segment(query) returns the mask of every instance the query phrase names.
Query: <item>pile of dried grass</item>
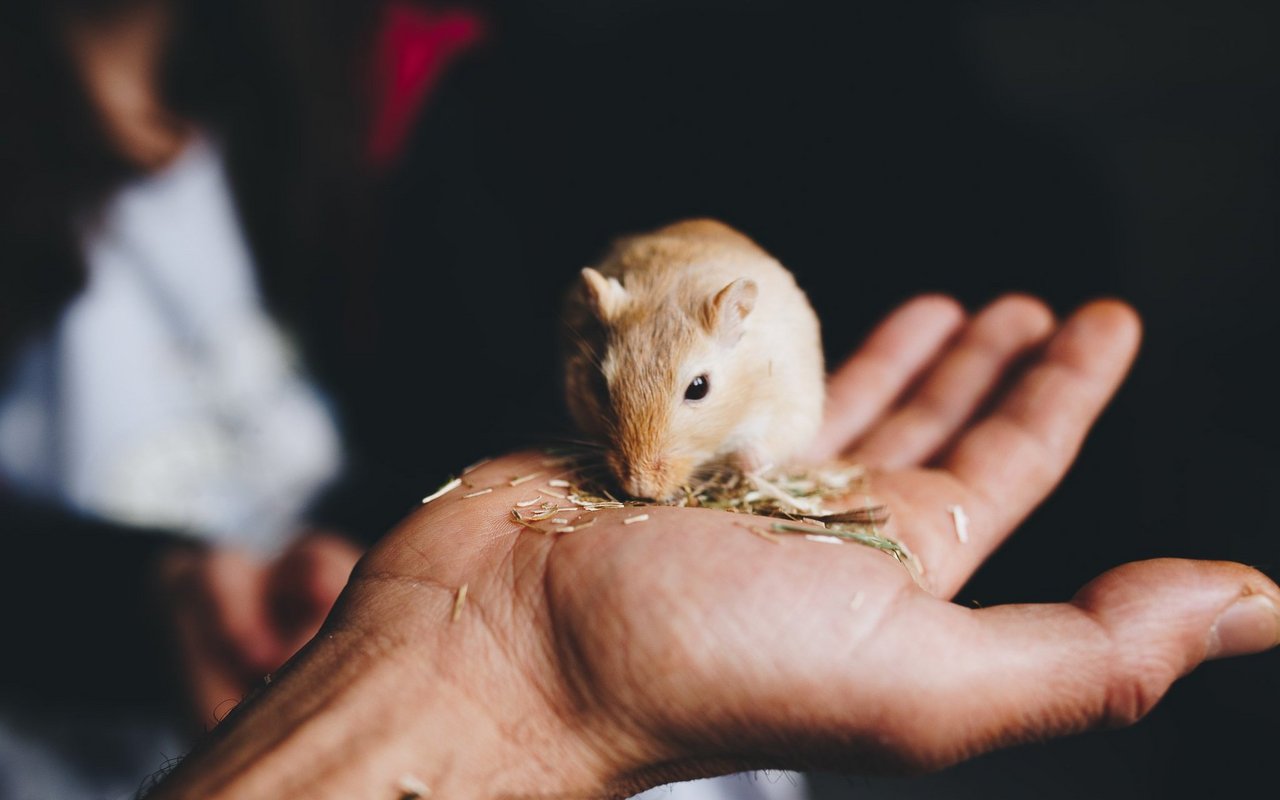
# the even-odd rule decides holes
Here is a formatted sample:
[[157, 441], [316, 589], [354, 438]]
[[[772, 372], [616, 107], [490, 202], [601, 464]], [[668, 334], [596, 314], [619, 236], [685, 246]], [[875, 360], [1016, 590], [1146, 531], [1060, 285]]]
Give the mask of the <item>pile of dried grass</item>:
[[[527, 486], [535, 494], [516, 503], [510, 510], [510, 520], [527, 529], [548, 535], [574, 533], [595, 525], [597, 512], [659, 505], [706, 508], [760, 519], [743, 520], [742, 526], [771, 541], [780, 542], [785, 535], [801, 535], [810, 540], [834, 543], [852, 542], [880, 550], [900, 562], [918, 581], [922, 573], [918, 560], [903, 544], [882, 534], [879, 529], [890, 517], [884, 505], [829, 509], [829, 503], [868, 490], [866, 470], [858, 465], [794, 468], [749, 474], [724, 470], [695, 486], [685, 487], [681, 495], [664, 504], [619, 498], [594, 481], [583, 478], [574, 459], [559, 457], [544, 462], [548, 470], [510, 478], [506, 486]], [[424, 504], [461, 486], [469, 490], [464, 499], [490, 494], [496, 486], [478, 487], [466, 480], [466, 475], [478, 465], [474, 465], [424, 499]], [[650, 515], [640, 512], [624, 517], [623, 523], [629, 525], [648, 521]]]

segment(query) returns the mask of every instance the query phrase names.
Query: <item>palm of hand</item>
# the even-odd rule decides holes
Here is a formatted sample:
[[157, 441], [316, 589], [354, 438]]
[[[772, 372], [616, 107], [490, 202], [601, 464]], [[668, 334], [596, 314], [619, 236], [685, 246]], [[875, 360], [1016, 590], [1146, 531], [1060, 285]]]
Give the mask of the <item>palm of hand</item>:
[[[966, 323], [953, 303], [927, 297], [897, 311], [832, 380], [830, 414], [814, 458], [844, 456], [874, 468], [871, 490], [894, 514], [886, 533], [908, 544], [926, 566], [922, 589], [898, 563], [875, 550], [790, 539], [779, 545], [742, 529], [743, 517], [708, 510], [658, 508], [643, 525], [623, 526], [624, 512], [603, 512], [591, 531], [550, 537], [518, 529], [506, 516], [513, 503], [530, 495], [529, 485], [508, 487], [510, 477], [538, 470], [540, 456], [524, 454], [493, 461], [468, 476], [477, 485], [498, 487], [489, 495], [465, 500], [457, 490], [418, 512], [361, 564], [349, 595], [349, 607], [392, 586], [425, 587], [430, 599], [407, 622], [406, 637], [428, 633], [482, 660], [489, 678], [473, 690], [481, 703], [501, 710], [513, 739], [554, 751], [561, 771], [602, 775], [621, 791], [676, 778], [767, 764], [929, 768], [1005, 743], [1138, 716], [1183, 672], [1206, 656], [1229, 654], [1204, 633], [1243, 590], [1274, 593], [1268, 581], [1242, 567], [1166, 561], [1124, 566], [1093, 583], [1070, 604], [968, 610], [945, 602], [1058, 481], [1132, 360], [1139, 334], [1132, 313], [1116, 303], [1094, 304], [1058, 328], [1043, 307], [1020, 297], [998, 302]], [[960, 543], [947, 508], [961, 505], [972, 520], [969, 542]], [[466, 583], [470, 598], [454, 624], [448, 622], [457, 588]], [[1035, 354], [1007, 391], [997, 392], [1027, 354]]]

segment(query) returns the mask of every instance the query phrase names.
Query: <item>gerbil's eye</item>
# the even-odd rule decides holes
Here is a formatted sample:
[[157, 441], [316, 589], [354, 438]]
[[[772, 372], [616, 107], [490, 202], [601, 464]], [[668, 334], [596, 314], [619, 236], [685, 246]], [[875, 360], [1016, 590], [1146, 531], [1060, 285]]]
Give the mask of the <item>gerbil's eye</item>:
[[706, 374], [698, 376], [690, 383], [685, 392], [685, 399], [692, 401], [700, 400], [706, 397], [709, 391], [709, 380]]

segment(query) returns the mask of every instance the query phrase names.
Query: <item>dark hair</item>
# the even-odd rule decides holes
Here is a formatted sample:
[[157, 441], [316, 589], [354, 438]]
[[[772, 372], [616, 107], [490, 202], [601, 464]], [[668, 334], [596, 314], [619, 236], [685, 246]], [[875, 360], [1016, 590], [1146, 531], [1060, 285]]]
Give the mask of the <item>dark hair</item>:
[[[170, 0], [176, 29], [164, 71], [163, 93], [170, 109], [213, 132], [223, 143], [242, 220], [260, 266], [260, 276], [272, 306], [289, 319], [310, 303], [313, 288], [331, 280], [340, 264], [358, 256], [364, 171], [366, 57], [381, 4], [362, 0]], [[19, 336], [49, 322], [83, 284], [85, 270], [71, 223], [77, 214], [88, 213], [136, 170], [112, 149], [60, 42], [60, 21], [70, 14], [111, 14], [137, 0], [13, 0], [0, 5], [0, 199], [0, 360], [5, 358]]]

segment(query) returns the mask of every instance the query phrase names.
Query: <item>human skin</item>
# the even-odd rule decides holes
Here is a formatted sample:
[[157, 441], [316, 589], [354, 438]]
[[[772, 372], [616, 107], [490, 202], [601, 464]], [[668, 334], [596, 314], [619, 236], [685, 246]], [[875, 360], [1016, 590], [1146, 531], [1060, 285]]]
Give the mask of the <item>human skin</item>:
[[303, 533], [282, 554], [264, 559], [236, 549], [182, 545], [172, 547], [156, 564], [152, 594], [155, 605], [162, 609], [188, 704], [189, 720], [197, 731], [207, 731], [266, 675], [280, 666], [313, 637], [331, 610], [363, 550], [341, 536], [320, 530]]
[[86, 96], [98, 114], [103, 135], [120, 156], [142, 170], [157, 170], [178, 156], [193, 134], [191, 124], [171, 113], [162, 102], [159, 75], [173, 21], [170, 3], [165, 0], [141, 0], [123, 4], [115, 14], [69, 17], [63, 20], [60, 33]]
[[[1005, 297], [971, 319], [946, 298], [925, 297], [899, 308], [831, 379], [829, 416], [813, 457], [843, 456], [873, 468], [871, 491], [893, 511], [886, 533], [907, 543], [926, 566], [922, 588], [894, 560], [870, 548], [789, 539], [777, 544], [743, 529], [741, 516], [702, 509], [654, 508], [644, 524], [621, 524], [632, 511], [601, 512], [591, 529], [549, 537], [512, 524], [508, 510], [541, 482], [510, 486], [511, 477], [547, 470], [541, 453], [520, 453], [496, 459], [468, 474], [469, 483], [495, 491], [467, 499], [457, 489], [413, 513], [362, 560], [322, 632], [155, 791], [155, 798], [397, 798], [402, 777], [414, 776], [440, 797], [617, 797], [670, 780], [770, 765], [867, 771], [936, 769], [1001, 746], [1139, 720], [1176, 679], [1207, 659], [1262, 651], [1280, 640], [1279, 589], [1263, 575], [1239, 564], [1168, 560], [1129, 563], [1096, 578], [1067, 603], [968, 609], [948, 599], [1057, 483], [1135, 356], [1140, 328], [1134, 312], [1116, 301], [1090, 304], [1059, 326], [1038, 301]], [[968, 543], [959, 542], [946, 507], [962, 504], [972, 521]], [[454, 620], [456, 593], [465, 583], [468, 597]]]

